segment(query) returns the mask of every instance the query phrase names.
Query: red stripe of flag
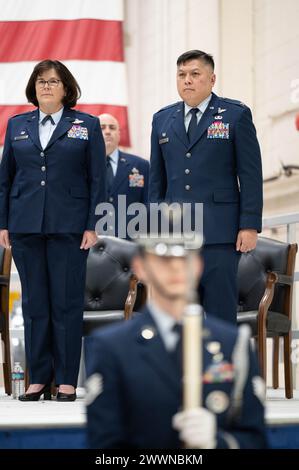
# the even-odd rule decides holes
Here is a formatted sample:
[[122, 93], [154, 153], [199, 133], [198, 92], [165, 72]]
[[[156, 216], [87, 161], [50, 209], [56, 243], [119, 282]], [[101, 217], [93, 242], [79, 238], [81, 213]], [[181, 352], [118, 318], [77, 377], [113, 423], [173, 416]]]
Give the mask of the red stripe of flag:
[[[130, 142], [128, 124], [128, 120], [127, 107], [123, 106], [110, 105], [102, 104], [80, 104], [75, 107], [79, 110], [96, 116], [105, 113], [109, 113], [116, 117], [120, 124], [121, 132], [121, 138], [120, 145], [126, 147], [130, 147]], [[12, 116], [36, 109], [30, 105], [13, 105], [7, 106], [0, 105], [0, 114], [1, 118], [0, 123], [0, 141], [3, 145], [8, 119]]]
[[124, 62], [122, 30], [122, 22], [118, 21], [87, 19], [81, 19], [79, 20], [60, 20], [24, 21], [0, 22], [0, 36], [1, 40], [0, 57], [0, 62], [36, 61], [40, 61], [47, 58], [51, 58], [57, 60], [82, 60], [115, 61]]

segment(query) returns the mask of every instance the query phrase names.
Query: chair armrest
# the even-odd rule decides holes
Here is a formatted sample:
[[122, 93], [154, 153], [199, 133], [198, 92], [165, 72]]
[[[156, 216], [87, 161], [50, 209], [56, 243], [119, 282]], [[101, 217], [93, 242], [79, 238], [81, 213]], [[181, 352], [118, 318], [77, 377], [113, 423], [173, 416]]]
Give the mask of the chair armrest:
[[4, 286], [8, 286], [9, 284], [9, 277], [4, 275], [0, 275], [0, 285]]
[[130, 280], [129, 289], [127, 297], [125, 304], [124, 314], [125, 320], [127, 320], [131, 318], [136, 299], [137, 295], [137, 289], [138, 279], [135, 274], [132, 274]]
[[277, 273], [269, 271], [267, 275], [266, 285], [264, 293], [259, 305], [258, 312], [258, 318], [257, 316], [258, 324], [258, 331], [261, 331], [260, 328], [266, 328], [266, 319], [269, 308], [273, 299], [274, 293], [275, 285], [278, 281], [278, 277]]
[[294, 280], [293, 276], [286, 275], [277, 273], [278, 279], [277, 283], [278, 282], [280, 284], [289, 285], [289, 286], [293, 285], [294, 281]]

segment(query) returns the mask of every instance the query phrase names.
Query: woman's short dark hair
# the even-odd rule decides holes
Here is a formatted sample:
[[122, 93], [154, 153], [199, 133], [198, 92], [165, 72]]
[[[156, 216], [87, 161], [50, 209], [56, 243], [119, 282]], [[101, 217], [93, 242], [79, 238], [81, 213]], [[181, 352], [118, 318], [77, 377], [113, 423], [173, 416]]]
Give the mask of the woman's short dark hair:
[[178, 57], [177, 62], [177, 66], [184, 64], [189, 61], [194, 60], [200, 60], [204, 62], [205, 64], [210, 65], [213, 71], [214, 71], [214, 63], [213, 56], [205, 52], [198, 50], [191, 50], [184, 53]]
[[36, 95], [36, 82], [37, 78], [47, 71], [54, 68], [63, 84], [66, 94], [63, 98], [62, 103], [64, 106], [72, 108], [76, 105], [77, 101], [81, 95], [81, 90], [76, 80], [72, 74], [64, 64], [56, 60], [43, 60], [36, 65], [29, 79], [26, 89], [26, 96], [29, 102], [38, 107], [39, 105]]

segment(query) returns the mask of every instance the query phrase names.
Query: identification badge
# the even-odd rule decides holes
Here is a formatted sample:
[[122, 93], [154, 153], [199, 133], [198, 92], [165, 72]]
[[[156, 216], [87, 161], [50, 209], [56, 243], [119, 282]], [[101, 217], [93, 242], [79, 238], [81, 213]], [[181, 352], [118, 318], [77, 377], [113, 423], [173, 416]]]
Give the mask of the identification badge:
[[14, 139], [16, 141], [28, 139], [29, 136], [27, 135], [18, 135], [20, 136], [15, 136]]
[[164, 137], [166, 138], [159, 139], [159, 144], [163, 144], [169, 142], [169, 138], [168, 137]]

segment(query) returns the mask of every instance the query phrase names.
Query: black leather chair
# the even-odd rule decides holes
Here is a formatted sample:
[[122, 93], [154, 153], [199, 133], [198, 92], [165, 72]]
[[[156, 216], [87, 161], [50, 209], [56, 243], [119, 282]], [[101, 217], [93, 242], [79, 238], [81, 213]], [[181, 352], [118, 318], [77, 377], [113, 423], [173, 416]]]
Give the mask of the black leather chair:
[[[5, 249], [0, 246], [0, 326], [1, 338], [4, 346], [3, 351], [4, 355], [3, 362], [3, 369], [5, 392], [6, 394], [11, 395], [12, 391], [11, 374], [11, 360], [10, 347], [9, 324], [9, 298], [10, 276], [12, 255], [10, 249]], [[2, 347], [1, 343], [0, 347]]]
[[83, 324], [84, 336], [88, 335], [93, 329], [103, 326], [107, 324], [127, 319], [131, 316], [134, 306], [134, 311], [138, 311], [142, 306], [146, 298], [146, 294], [145, 287], [140, 283], [132, 272], [130, 266], [132, 258], [136, 252], [137, 248], [135, 243], [125, 240], [113, 237], [103, 236], [90, 251], [88, 256], [85, 295], [84, 322]]
[[266, 338], [270, 336], [273, 340], [273, 387], [278, 388], [279, 341], [282, 336], [284, 343], [284, 361], [285, 393], [287, 398], [293, 398], [293, 390], [291, 356], [291, 331], [293, 279], [297, 249], [297, 244], [289, 244], [263, 237], [259, 237], [256, 249], [248, 253], [243, 253], [239, 264], [238, 275], [239, 293], [238, 324], [248, 323], [252, 330], [252, 335], [256, 338], [261, 372], [262, 376], [266, 379], [267, 371], [267, 359]]

